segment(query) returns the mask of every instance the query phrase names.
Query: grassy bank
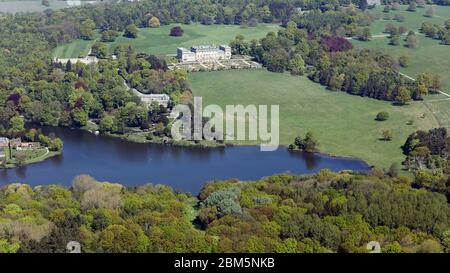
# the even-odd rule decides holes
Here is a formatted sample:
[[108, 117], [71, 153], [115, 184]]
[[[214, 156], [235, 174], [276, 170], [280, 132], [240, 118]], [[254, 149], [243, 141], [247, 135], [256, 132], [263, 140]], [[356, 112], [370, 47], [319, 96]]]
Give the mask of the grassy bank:
[[178, 141], [173, 141], [169, 139], [164, 139], [163, 137], [153, 136], [150, 140], [146, 137], [148, 133], [144, 133], [131, 132], [133, 133], [118, 134], [108, 133], [107, 136], [118, 138], [138, 143], [168, 144], [176, 146], [193, 147], [197, 147], [212, 148], [221, 147], [225, 146], [225, 144], [209, 141], [204, 140], [196, 142], [184, 140]]
[[83, 40], [79, 39], [67, 44], [56, 47], [53, 52], [53, 56], [59, 58], [72, 58], [85, 57], [89, 52], [91, 47], [94, 42], [93, 40]]
[[[61, 152], [50, 151], [46, 148], [40, 148], [36, 149], [24, 150], [18, 151], [16, 150], [12, 150], [12, 159], [9, 159], [10, 158], [10, 154], [9, 149], [5, 149], [5, 154], [8, 159], [6, 164], [4, 167], [9, 168], [14, 168], [20, 166], [36, 163], [44, 161], [47, 159], [57, 155], [61, 155]], [[21, 162], [17, 161], [16, 154], [18, 153], [22, 153], [25, 155], [25, 159]]]
[[[195, 96], [202, 96], [204, 105], [211, 104], [217, 104], [222, 106], [230, 104], [280, 105], [280, 143], [286, 145], [293, 142], [294, 138], [311, 130], [315, 133], [320, 143], [319, 150], [325, 153], [359, 158], [378, 166], [387, 167], [394, 162], [401, 162], [404, 158], [400, 147], [410, 133], [416, 130], [437, 127], [438, 124], [430, 110], [421, 103], [412, 103], [403, 107], [395, 106], [388, 102], [354, 96], [340, 92], [332, 92], [304, 77], [295, 77], [288, 74], [273, 73], [263, 70], [231, 71], [192, 73], [188, 77]], [[377, 113], [385, 110], [391, 116], [387, 121], [379, 122], [374, 120]], [[390, 130], [394, 133], [392, 141], [380, 141], [382, 130]], [[249, 144], [249, 142], [236, 142], [240, 144]], [[411, 125], [407, 125], [410, 120], [415, 122]]]

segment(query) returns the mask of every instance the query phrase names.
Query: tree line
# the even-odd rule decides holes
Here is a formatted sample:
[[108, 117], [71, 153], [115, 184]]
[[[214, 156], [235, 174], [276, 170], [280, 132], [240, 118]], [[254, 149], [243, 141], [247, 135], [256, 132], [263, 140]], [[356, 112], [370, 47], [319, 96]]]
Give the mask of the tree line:
[[444, 26], [440, 26], [440, 25], [427, 22], [422, 23], [420, 30], [423, 33], [428, 37], [439, 40], [441, 40], [442, 43], [446, 45], [450, 45], [450, 19], [449, 19], [445, 22]]
[[399, 74], [397, 60], [390, 56], [381, 52], [367, 49], [363, 50], [352, 49], [352, 45], [346, 39], [336, 36], [327, 36], [315, 38], [310, 38], [305, 30], [289, 26], [277, 34], [270, 33], [259, 41], [254, 40], [248, 43], [242, 37], [238, 37], [230, 43], [235, 53], [248, 53], [265, 66], [269, 71], [281, 73], [287, 71], [294, 75], [301, 75], [306, 74], [311, 80], [326, 86], [331, 90], [342, 91], [356, 95], [391, 101], [396, 104], [402, 105], [413, 99], [420, 100], [423, 96], [440, 88], [441, 82], [438, 76], [426, 74], [427, 81], [421, 82], [415, 82], [405, 78]]
[[71, 188], [53, 185], [32, 188], [24, 184], [10, 184], [0, 188], [0, 252], [65, 252], [67, 241], [79, 241], [83, 252], [269, 252], [291, 253], [336, 252], [367, 252], [366, 244], [373, 240], [380, 241], [382, 252], [450, 252], [449, 206], [443, 194], [410, 188], [408, 177], [393, 178], [343, 172], [337, 174], [323, 169], [318, 174], [305, 176], [277, 175], [253, 182], [242, 182], [235, 180], [218, 181], [205, 184], [197, 197], [181, 192], [175, 192], [165, 185], [149, 185], [127, 188], [121, 185], [98, 181], [86, 175], [75, 177]]

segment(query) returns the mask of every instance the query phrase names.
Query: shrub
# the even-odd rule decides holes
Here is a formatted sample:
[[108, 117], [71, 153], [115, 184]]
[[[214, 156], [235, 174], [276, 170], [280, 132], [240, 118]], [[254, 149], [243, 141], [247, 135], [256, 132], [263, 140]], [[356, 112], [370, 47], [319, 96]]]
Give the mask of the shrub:
[[396, 14], [395, 16], [394, 14], [394, 20], [399, 22], [403, 22], [405, 21], [405, 17], [404, 16], [400, 14]]
[[391, 9], [394, 10], [399, 10], [400, 6], [401, 5], [397, 2], [393, 2], [391, 5]]
[[424, 16], [427, 17], [433, 17], [434, 13], [435, 12], [433, 7], [429, 7], [431, 8], [428, 8], [425, 12]]
[[102, 42], [97, 42], [93, 44], [91, 50], [91, 54], [95, 55], [98, 58], [106, 58], [108, 54], [108, 48], [106, 44]]
[[256, 18], [252, 18], [247, 22], [247, 26], [250, 27], [256, 27], [258, 24], [258, 20]]
[[406, 27], [404, 26], [400, 26], [398, 29], [399, 34], [404, 34], [408, 31]]
[[407, 67], [409, 64], [410, 60], [409, 56], [408, 56], [403, 55], [399, 57], [398, 61], [400, 66], [405, 67]]
[[101, 33], [101, 41], [104, 42], [114, 42], [116, 38], [120, 34], [116, 31], [112, 30], [106, 30]]
[[131, 24], [127, 26], [124, 32], [124, 36], [128, 38], [137, 38], [138, 34], [138, 30], [139, 31], [136, 25], [132, 24]]
[[379, 112], [376, 116], [376, 120], [379, 121], [384, 121], [388, 119], [389, 118], [389, 114], [387, 112], [383, 111], [381, 112]]
[[176, 26], [172, 28], [171, 27], [170, 34], [168, 35], [175, 37], [179, 37], [183, 36], [184, 32], [184, 31], [180, 26]]
[[160, 27], [160, 22], [159, 18], [158, 18], [154, 16], [150, 18], [148, 22], [148, 26], [151, 28], [156, 28]]
[[416, 3], [413, 1], [412, 0], [409, 4], [409, 5], [407, 9], [407, 11], [414, 12], [416, 11]]
[[295, 138], [294, 143], [294, 144], [289, 145], [289, 149], [293, 150], [297, 148], [302, 151], [311, 152], [315, 152], [318, 145], [318, 142], [314, 135], [310, 130], [306, 135], [304, 139], [303, 139], [299, 136]]
[[393, 137], [392, 132], [391, 130], [384, 130], [382, 133], [382, 140], [387, 141], [391, 141]]

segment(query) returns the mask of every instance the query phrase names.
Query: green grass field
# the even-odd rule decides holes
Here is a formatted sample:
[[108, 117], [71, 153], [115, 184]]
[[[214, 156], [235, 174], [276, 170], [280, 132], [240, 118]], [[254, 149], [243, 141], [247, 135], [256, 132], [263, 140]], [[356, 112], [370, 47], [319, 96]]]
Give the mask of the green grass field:
[[235, 25], [213, 25], [207, 26], [199, 24], [182, 25], [185, 34], [181, 37], [173, 37], [169, 36], [170, 30], [174, 25], [165, 25], [155, 29], [149, 28], [140, 29], [138, 38], [134, 39], [127, 38], [122, 36], [117, 38], [115, 42], [110, 44], [112, 49], [116, 44], [131, 44], [139, 52], [154, 54], [176, 54], [176, 47], [190, 47], [194, 45], [213, 44], [227, 44], [239, 34], [244, 35], [248, 41], [255, 38], [261, 38], [271, 31], [277, 31], [280, 26], [269, 24], [261, 24], [255, 27], [243, 27]]
[[[425, 37], [423, 34], [418, 34], [418, 41], [417, 48], [413, 49], [405, 47], [405, 43], [402, 39], [400, 45], [396, 46], [389, 45], [389, 38], [385, 37], [374, 37], [371, 41], [367, 42], [352, 40], [352, 43], [359, 48], [368, 48], [380, 50], [397, 58], [403, 55], [410, 57], [411, 61], [408, 67], [399, 69], [401, 72], [414, 78], [420, 73], [427, 72], [440, 75], [442, 82], [442, 90], [450, 95], [450, 46], [441, 44], [440, 41]], [[434, 6], [435, 10], [435, 15], [431, 18], [424, 17], [425, 9], [418, 7], [416, 12], [410, 12], [406, 11], [407, 6], [403, 5], [399, 10], [388, 13], [392, 18], [395, 14], [402, 14], [405, 18], [405, 22], [397, 22], [393, 20], [384, 20], [383, 17], [386, 14], [382, 12], [383, 7], [377, 7], [373, 12], [381, 14], [380, 19], [371, 24], [371, 29], [372, 35], [379, 35], [384, 31], [386, 24], [391, 23], [397, 26], [405, 26], [408, 30], [412, 30], [418, 32], [422, 23], [428, 21], [436, 24], [443, 25], [447, 19], [450, 19], [450, 6]], [[450, 128], [450, 100], [435, 101], [446, 97], [434, 95], [424, 99], [428, 102], [424, 105], [433, 113], [440, 126], [444, 126]]]
[[[176, 54], [176, 47], [190, 47], [194, 45], [213, 44], [228, 44], [235, 36], [240, 34], [244, 35], [247, 40], [264, 37], [269, 31], [277, 31], [280, 26], [272, 24], [261, 24], [255, 27], [243, 27], [235, 25], [213, 25], [207, 26], [199, 24], [193, 24], [189, 25], [182, 25], [185, 34], [181, 37], [173, 37], [169, 36], [170, 29], [175, 25], [167, 25], [156, 28], [143, 28], [139, 30], [138, 38], [132, 39], [121, 36], [117, 38], [115, 42], [108, 43], [111, 52], [117, 44], [130, 44], [139, 52], [151, 54]], [[54, 52], [54, 57], [66, 58], [77, 57], [81, 54], [86, 54], [94, 41], [75, 40], [74, 42], [57, 47]]]
[[[217, 104], [223, 106], [229, 104], [257, 104], [278, 104], [280, 108], [280, 142], [286, 145], [292, 143], [296, 136], [303, 135], [311, 129], [316, 135], [320, 143], [319, 150], [329, 154], [359, 158], [377, 166], [387, 167], [394, 162], [400, 162], [404, 159], [400, 147], [412, 131], [437, 127], [438, 124], [433, 115], [423, 103], [414, 103], [404, 106], [394, 106], [388, 102], [354, 96], [341, 92], [332, 92], [304, 77], [295, 77], [288, 74], [271, 73], [265, 70], [257, 70], [237, 71], [230, 71], [191, 73], [188, 78], [195, 96], [202, 96], [204, 105], [211, 104]], [[382, 131], [388, 129], [393, 131], [393, 140], [389, 142], [379, 141]], [[376, 114], [381, 111], [387, 111], [390, 115], [390, 119], [381, 123], [374, 120]], [[407, 125], [409, 120], [414, 120], [413, 125]]]
[[[42, 12], [47, 9], [56, 10], [69, 7], [78, 4], [74, 1], [69, 5], [67, 1], [61, 0], [49, 0], [49, 7], [42, 5], [42, 0], [0, 0], [0, 12], [9, 13], [15, 14], [19, 12]], [[95, 0], [80, 0], [80, 3], [83, 4], [89, 3], [91, 4], [95, 2]], [[110, 1], [112, 0], [107, 0]]]
[[[352, 42], [356, 47], [378, 49], [387, 53], [397, 58], [403, 55], [411, 56], [411, 64], [406, 68], [401, 68], [401, 72], [415, 78], [418, 73], [429, 72], [437, 74], [441, 76], [443, 84], [443, 91], [450, 94], [450, 79], [449, 75], [450, 67], [450, 46], [440, 44], [440, 41], [428, 38], [419, 33], [417, 48], [411, 49], [404, 46], [405, 42], [401, 39], [401, 44], [397, 46], [393, 46], [389, 45], [389, 38], [385, 37], [374, 37], [371, 41], [367, 42], [352, 40]], [[430, 18], [423, 16], [425, 12], [426, 8], [417, 8], [416, 12], [412, 12], [406, 11], [408, 5], [402, 5], [399, 10], [392, 10], [388, 13], [392, 19], [395, 14], [401, 14], [405, 17], [405, 22], [398, 22], [394, 20], [384, 20], [383, 17], [386, 13], [382, 13], [383, 7], [382, 5], [369, 12], [375, 12], [381, 15], [380, 19], [371, 24], [371, 31], [372, 35], [377, 35], [382, 34], [387, 24], [391, 23], [398, 27], [405, 26], [408, 30], [412, 30], [418, 32], [423, 22], [430, 22], [444, 26], [445, 21], [450, 18], [450, 6], [434, 6], [435, 11], [435, 15]]]
[[443, 100], [435, 101], [429, 100], [429, 102], [424, 102], [425, 106], [434, 114], [440, 126], [445, 127], [450, 130], [450, 100], [446, 99], [447, 100]]
[[22, 163], [23, 165], [35, 163], [43, 161], [53, 156], [61, 154], [61, 152], [49, 151], [45, 148], [40, 148], [29, 150], [23, 150], [19, 151], [14, 149], [12, 151], [12, 159], [9, 159], [10, 155], [9, 154], [9, 149], [4, 149], [6, 157], [8, 160], [6, 166], [8, 168], [12, 168], [18, 166], [19, 164], [16, 158], [17, 153], [21, 153], [25, 155], [24, 161]]
[[62, 45], [54, 49], [53, 54], [54, 57], [63, 58], [75, 58], [82, 57], [86, 56], [89, 52], [92, 45], [94, 41], [84, 40], [78, 39], [68, 44]]
[[15, 13], [19, 12], [41, 12], [49, 8], [54, 10], [63, 8], [68, 7], [67, 3], [65, 1], [49, 0], [51, 6], [47, 7], [41, 4], [42, 0], [0, 0], [0, 12], [16, 14]]
[[441, 44], [440, 41], [429, 38], [422, 35], [417, 35], [418, 41], [417, 47], [413, 49], [404, 46], [404, 42], [402, 39], [400, 45], [396, 46], [389, 45], [389, 38], [384, 37], [374, 38], [370, 42], [365, 42], [354, 40], [351, 41], [356, 47], [376, 49], [380, 50], [397, 58], [403, 55], [409, 56], [411, 61], [408, 67], [399, 69], [400, 71], [414, 78], [420, 73], [427, 72], [440, 75], [443, 87], [442, 88], [444, 92], [450, 94], [450, 46]]
[[[434, 5], [435, 13], [434, 17], [424, 17], [425, 12], [427, 8], [417, 8], [416, 12], [412, 12], [406, 11], [408, 5], [401, 5], [399, 10], [392, 10], [388, 13], [384, 13], [383, 10], [384, 6], [378, 6], [369, 12], [379, 14], [380, 19], [372, 23], [370, 27], [372, 35], [382, 34], [384, 32], [386, 24], [390, 23], [398, 27], [403, 26], [407, 27], [408, 30], [412, 30], [416, 31], [420, 28], [422, 23], [427, 21], [436, 24], [443, 25], [446, 20], [450, 18], [450, 6], [438, 6]], [[404, 22], [398, 22], [393, 20], [394, 14], [400, 14], [404, 16], [405, 20]], [[385, 15], [389, 15], [392, 20], [387, 20], [383, 19]]]

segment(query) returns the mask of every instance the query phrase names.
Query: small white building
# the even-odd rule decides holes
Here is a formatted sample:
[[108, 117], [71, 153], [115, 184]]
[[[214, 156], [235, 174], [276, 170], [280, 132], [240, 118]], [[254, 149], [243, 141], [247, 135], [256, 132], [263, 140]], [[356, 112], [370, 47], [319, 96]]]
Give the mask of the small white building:
[[231, 59], [231, 48], [227, 45], [222, 45], [218, 46], [212, 45], [206, 45], [202, 46], [194, 46], [190, 48], [190, 50], [181, 47], [177, 49], [177, 58], [182, 62], [216, 62], [222, 60]]
[[0, 147], [8, 147], [9, 141], [10, 140], [6, 137], [0, 137]]
[[93, 64], [98, 63], [98, 58], [95, 56], [89, 56], [89, 55], [83, 58], [56, 58], [54, 59], [54, 63], [60, 63], [64, 65], [68, 63], [69, 60], [72, 63], [70, 64], [75, 64], [78, 62], [85, 64]]
[[150, 104], [154, 102], [156, 102], [160, 105], [162, 105], [166, 108], [170, 99], [170, 97], [166, 94], [147, 94], [149, 95], [144, 95], [146, 96], [143, 101], [148, 100]]
[[370, 6], [375, 5], [381, 5], [381, 0], [367, 0], [367, 4]]
[[145, 94], [140, 92], [136, 89], [135, 88], [131, 88], [131, 91], [140, 98], [142, 102], [149, 105], [153, 103], [153, 102], [157, 102], [159, 104], [157, 105], [162, 105], [165, 107], [167, 107], [170, 100], [170, 97], [166, 94]]

